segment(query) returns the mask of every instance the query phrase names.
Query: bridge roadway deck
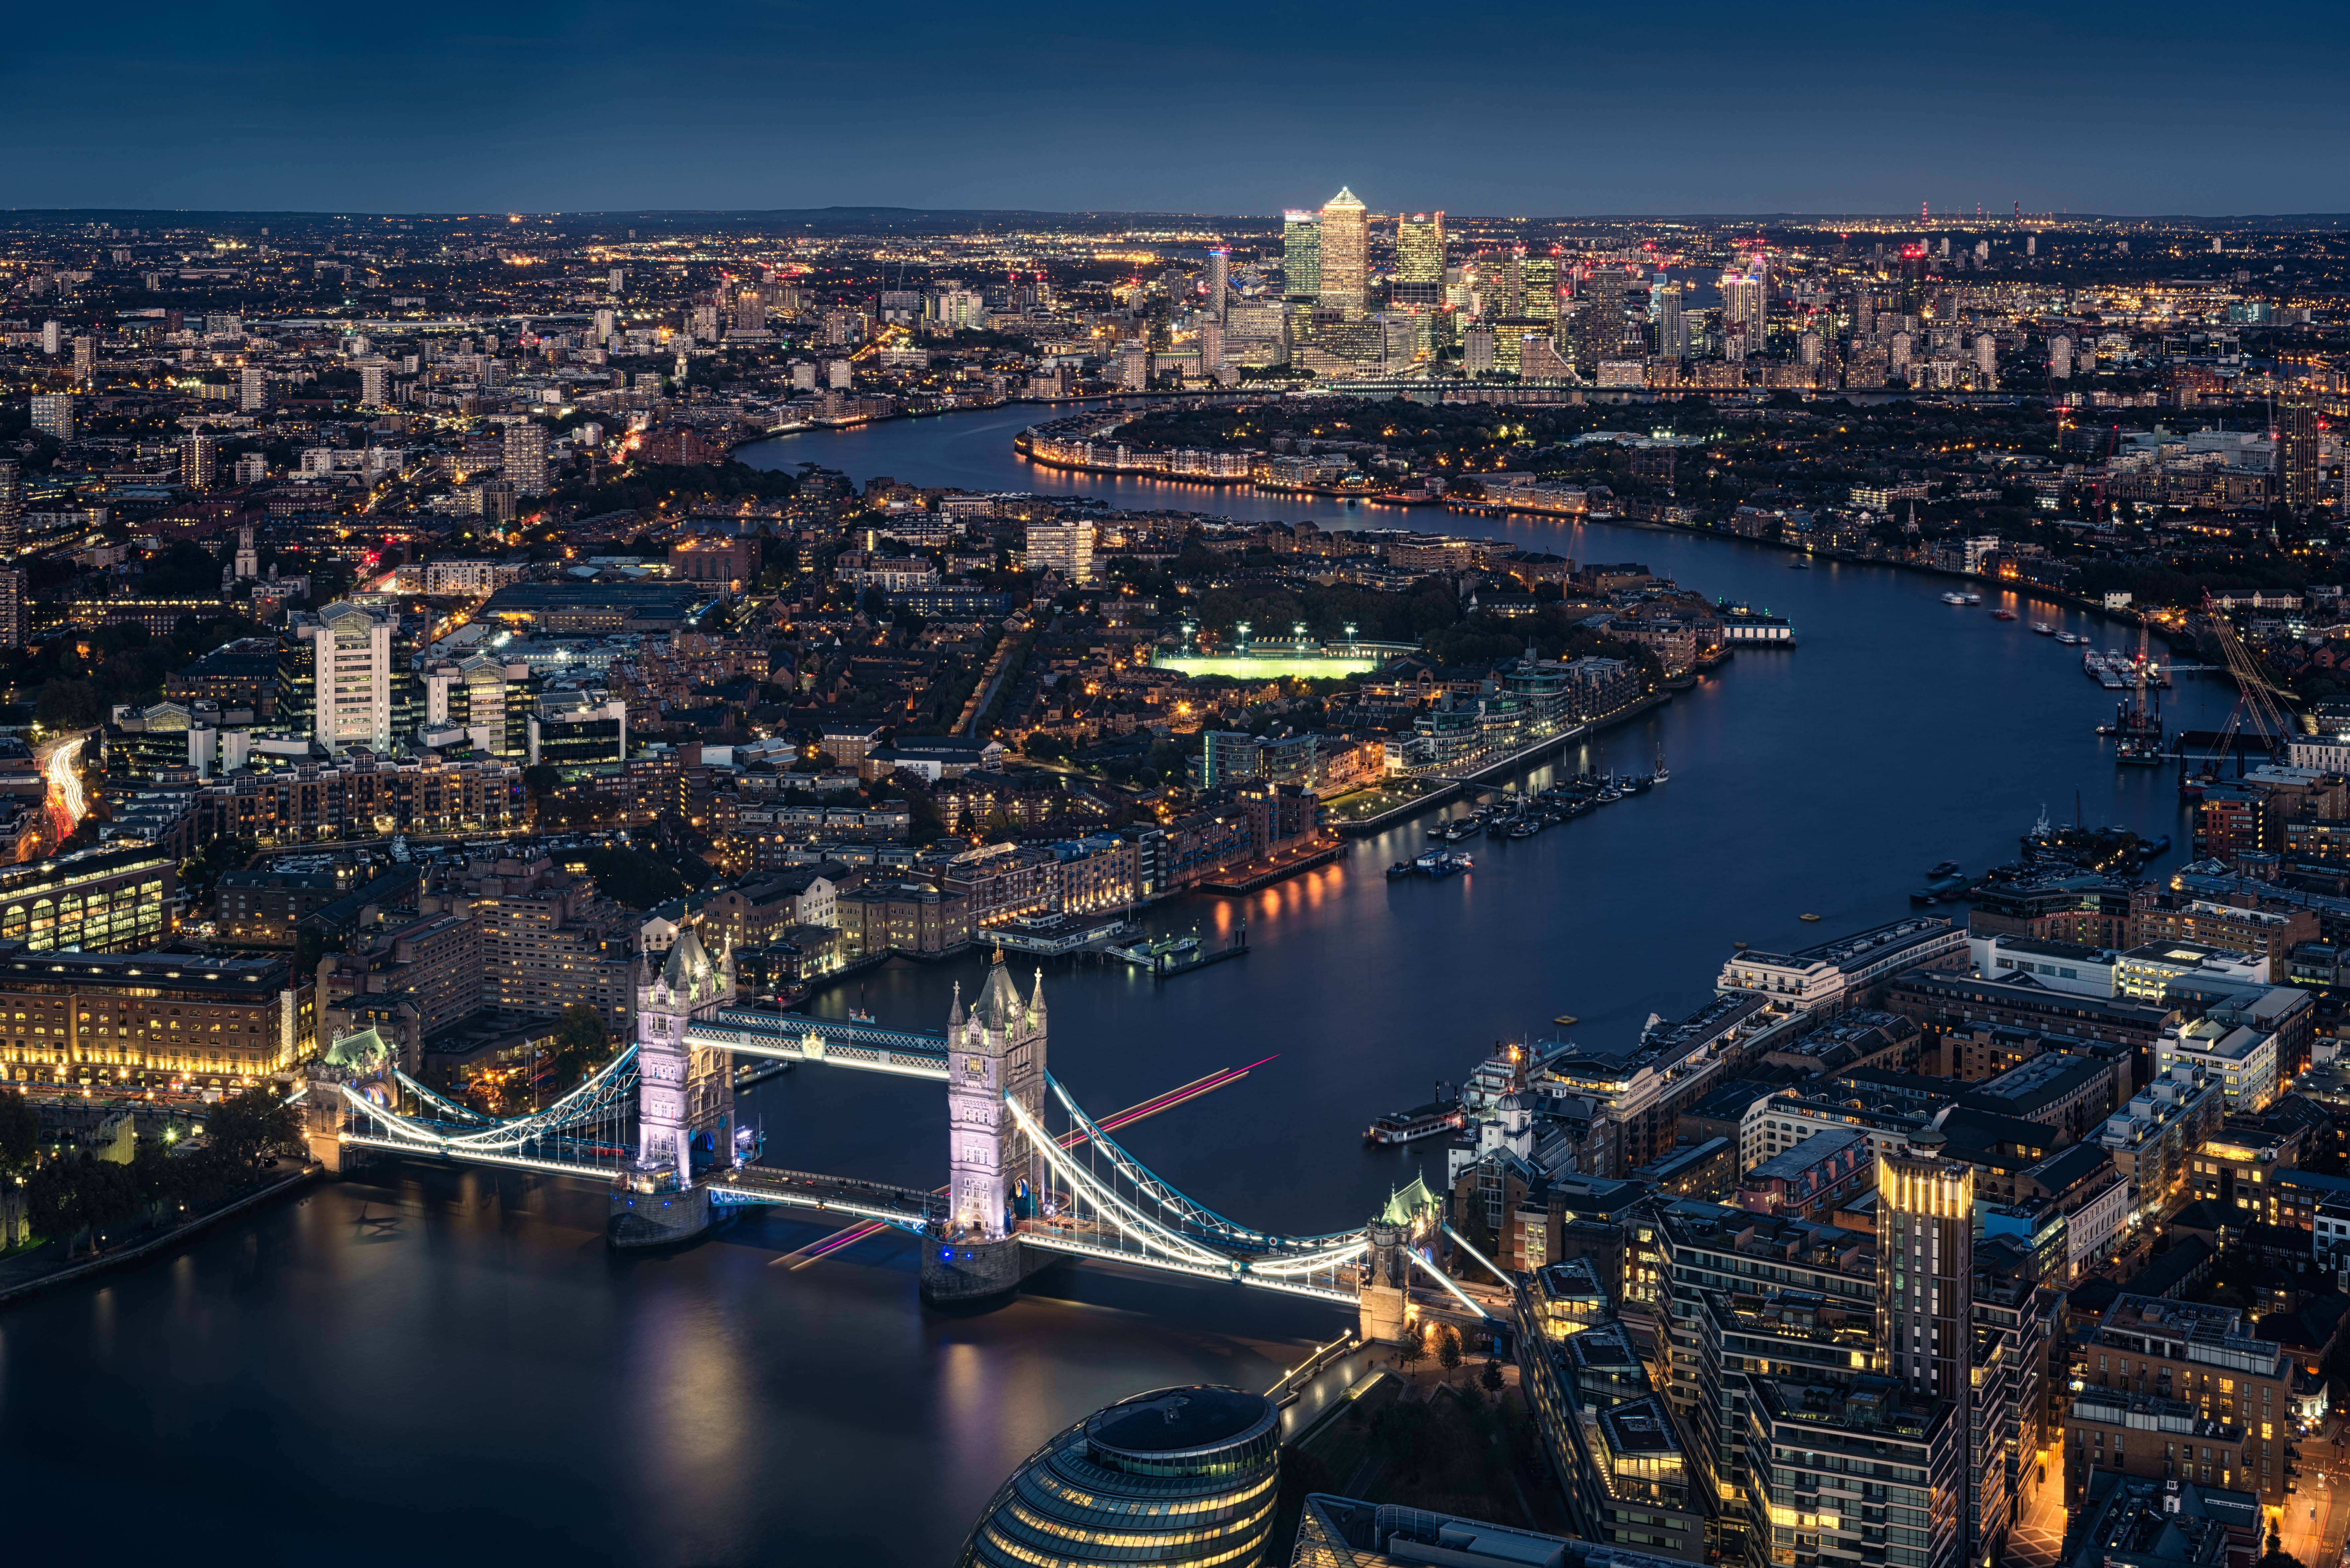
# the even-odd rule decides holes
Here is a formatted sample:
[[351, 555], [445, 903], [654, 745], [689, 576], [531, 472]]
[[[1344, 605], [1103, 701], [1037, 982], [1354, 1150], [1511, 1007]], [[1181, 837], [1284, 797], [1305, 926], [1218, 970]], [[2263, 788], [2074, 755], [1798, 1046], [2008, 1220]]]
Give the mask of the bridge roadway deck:
[[918, 1232], [945, 1219], [946, 1200], [938, 1194], [857, 1179], [759, 1166], [748, 1166], [710, 1175], [707, 1179], [712, 1202], [723, 1205], [773, 1204], [812, 1209], [874, 1220]]
[[888, 1029], [863, 1023], [816, 1019], [800, 1015], [740, 1009], [721, 1009], [708, 1020], [696, 1019], [687, 1024], [686, 1038], [690, 1045], [725, 1050], [735, 1054], [793, 1062], [823, 1062], [848, 1068], [941, 1081], [947, 1079], [945, 1034]]

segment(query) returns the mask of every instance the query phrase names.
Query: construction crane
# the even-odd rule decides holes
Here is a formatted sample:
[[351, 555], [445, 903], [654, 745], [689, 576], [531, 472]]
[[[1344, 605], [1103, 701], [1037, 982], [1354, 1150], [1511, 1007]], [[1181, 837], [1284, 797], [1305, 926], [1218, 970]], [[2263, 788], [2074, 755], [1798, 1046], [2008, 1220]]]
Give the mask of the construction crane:
[[[2240, 695], [2203, 770], [2204, 781], [2219, 776], [2223, 759], [2234, 751], [2237, 739], [2248, 721], [2264, 749], [2273, 755], [2293, 732], [2277, 700], [2296, 701], [2294, 694], [2273, 684], [2261, 670], [2253, 655], [2240, 639], [2224, 610], [2206, 589], [2202, 607]], [[2182, 770], [2182, 792], [2189, 789]]]

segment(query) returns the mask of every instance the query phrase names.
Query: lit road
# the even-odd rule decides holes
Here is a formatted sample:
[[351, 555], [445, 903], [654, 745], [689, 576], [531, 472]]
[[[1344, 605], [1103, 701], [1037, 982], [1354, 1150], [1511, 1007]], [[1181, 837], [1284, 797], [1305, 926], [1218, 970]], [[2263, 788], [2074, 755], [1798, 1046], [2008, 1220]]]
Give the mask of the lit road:
[[[2027, 1468], [2021, 1484], [2022, 1497], [2014, 1526], [2010, 1534], [2002, 1561], [2007, 1568], [2056, 1568], [2068, 1521], [2064, 1503], [2063, 1449], [2059, 1446], [2042, 1450], [2035, 1462]], [[2038, 1480], [2043, 1469], [2047, 1477], [2045, 1482]]]
[[2350, 1485], [2345, 1485], [2341, 1451], [2334, 1447], [2330, 1429], [2299, 1439], [2297, 1445], [2303, 1456], [2296, 1466], [2302, 1474], [2285, 1501], [2280, 1530], [2282, 1549], [2308, 1568], [2333, 1568], [2342, 1556], [2345, 1534], [2350, 1532]]
[[61, 844], [88, 813], [88, 805], [77, 766], [86, 736], [77, 734], [59, 741], [49, 751], [42, 765], [47, 784], [47, 805], [55, 839]]

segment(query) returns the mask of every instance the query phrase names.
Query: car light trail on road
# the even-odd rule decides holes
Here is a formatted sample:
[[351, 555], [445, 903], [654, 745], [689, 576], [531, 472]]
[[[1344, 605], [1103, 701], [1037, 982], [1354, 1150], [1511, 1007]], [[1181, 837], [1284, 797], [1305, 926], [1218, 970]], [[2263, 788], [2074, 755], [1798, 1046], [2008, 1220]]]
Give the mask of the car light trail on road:
[[76, 765], [86, 737], [78, 735], [57, 745], [49, 753], [44, 767], [47, 783], [47, 804], [57, 842], [62, 843], [88, 813], [88, 800]]

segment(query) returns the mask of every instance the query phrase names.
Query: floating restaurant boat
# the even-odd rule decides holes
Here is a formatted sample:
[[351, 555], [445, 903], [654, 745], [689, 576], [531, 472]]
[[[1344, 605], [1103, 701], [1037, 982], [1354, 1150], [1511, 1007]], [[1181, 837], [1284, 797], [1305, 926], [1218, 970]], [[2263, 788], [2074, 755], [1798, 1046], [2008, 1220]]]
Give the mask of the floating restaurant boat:
[[1365, 1129], [1365, 1142], [1371, 1145], [1390, 1146], [1404, 1144], [1460, 1130], [1466, 1122], [1458, 1102], [1438, 1101], [1404, 1110], [1390, 1112], [1377, 1118]]

